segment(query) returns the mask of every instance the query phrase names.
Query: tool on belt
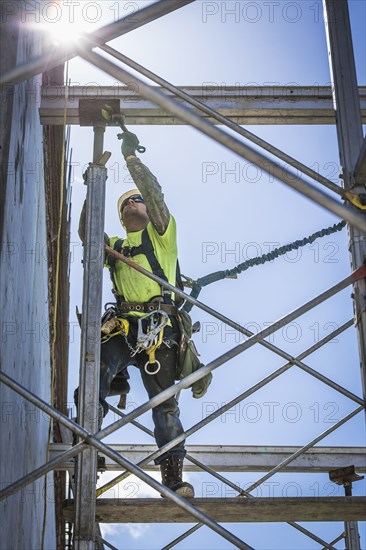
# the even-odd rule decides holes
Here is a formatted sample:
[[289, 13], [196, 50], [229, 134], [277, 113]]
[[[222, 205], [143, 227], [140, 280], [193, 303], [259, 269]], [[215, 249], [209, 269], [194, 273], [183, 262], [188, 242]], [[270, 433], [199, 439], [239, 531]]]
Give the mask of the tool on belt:
[[[167, 324], [169, 320], [167, 313], [161, 310], [157, 310], [138, 318], [138, 328], [135, 354], [144, 351], [147, 353], [149, 359], [144, 366], [144, 369], [147, 374], [152, 375], [157, 374], [160, 370], [161, 366], [159, 361], [156, 360], [155, 353], [163, 341], [164, 328]], [[155, 368], [151, 367], [155, 364]]]
[[128, 320], [120, 317], [115, 317], [109, 320], [108, 320], [102, 324], [101, 330], [102, 334], [101, 341], [102, 344], [109, 340], [113, 337], [122, 334], [128, 337], [129, 328], [129, 324]]

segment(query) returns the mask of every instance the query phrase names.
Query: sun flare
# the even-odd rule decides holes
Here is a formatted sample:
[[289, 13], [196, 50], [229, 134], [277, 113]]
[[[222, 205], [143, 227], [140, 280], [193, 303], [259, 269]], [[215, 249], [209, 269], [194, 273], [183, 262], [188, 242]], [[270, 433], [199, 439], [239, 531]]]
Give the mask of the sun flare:
[[69, 44], [77, 41], [90, 30], [90, 25], [85, 24], [83, 21], [76, 21], [72, 23], [68, 21], [58, 21], [54, 23], [46, 23], [37, 25], [37, 29], [42, 31], [46, 36], [47, 41], [54, 45], [63, 44]]

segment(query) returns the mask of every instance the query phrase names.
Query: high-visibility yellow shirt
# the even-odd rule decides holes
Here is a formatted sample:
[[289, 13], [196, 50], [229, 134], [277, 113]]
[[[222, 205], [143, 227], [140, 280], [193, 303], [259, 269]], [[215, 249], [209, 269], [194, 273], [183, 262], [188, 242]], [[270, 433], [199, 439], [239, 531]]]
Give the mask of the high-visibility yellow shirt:
[[[149, 302], [153, 297], [161, 295], [161, 288], [159, 284], [140, 273], [121, 261], [117, 260], [114, 273], [114, 279], [118, 294], [123, 296], [126, 302]], [[173, 216], [170, 216], [168, 227], [163, 235], [158, 234], [151, 222], [148, 223], [147, 230], [153, 246], [156, 257], [169, 283], [175, 286], [176, 282], [177, 245], [176, 222]], [[123, 242], [123, 246], [134, 247], [141, 245], [142, 236], [143, 230], [133, 232], [129, 232]], [[132, 261], [151, 272], [152, 270], [147, 258], [144, 254], [139, 254], [130, 258]], [[110, 237], [110, 245], [112, 249], [115, 243], [120, 237]], [[104, 265], [108, 268], [108, 263]], [[137, 311], [137, 315], [141, 315]], [[172, 297], [174, 300], [174, 293]]]

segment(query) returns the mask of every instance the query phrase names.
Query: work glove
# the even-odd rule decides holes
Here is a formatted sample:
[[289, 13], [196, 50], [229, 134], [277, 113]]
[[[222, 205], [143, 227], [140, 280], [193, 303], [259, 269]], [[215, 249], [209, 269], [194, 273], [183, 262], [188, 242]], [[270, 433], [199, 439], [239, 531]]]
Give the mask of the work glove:
[[137, 150], [139, 152], [144, 152], [145, 148], [139, 145], [139, 141], [136, 135], [131, 132], [127, 131], [117, 135], [118, 139], [122, 139], [123, 141], [121, 148], [122, 155], [126, 158], [130, 155], [135, 155]]

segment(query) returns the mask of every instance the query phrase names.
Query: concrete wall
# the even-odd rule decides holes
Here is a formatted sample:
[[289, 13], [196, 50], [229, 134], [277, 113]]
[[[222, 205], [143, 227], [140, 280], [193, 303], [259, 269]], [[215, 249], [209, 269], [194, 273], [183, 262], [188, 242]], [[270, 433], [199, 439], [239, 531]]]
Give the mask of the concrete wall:
[[[1, 331], [0, 364], [3, 371], [46, 401], [50, 401], [51, 370], [50, 365], [48, 294], [48, 273], [46, 231], [46, 214], [43, 169], [43, 134], [38, 112], [40, 98], [33, 92], [41, 87], [41, 74], [30, 81], [15, 86], [13, 93], [6, 87], [1, 105], [1, 121], [7, 120], [6, 131], [1, 134], [2, 160], [8, 175], [1, 183], [1, 199], [2, 203], [0, 221], [2, 227], [0, 275], [1, 305], [0, 309]], [[1, 467], [1, 486], [5, 487], [46, 462], [49, 424], [48, 417], [1, 383], [0, 388], [1, 412], [0, 437]], [[53, 484], [53, 473], [48, 476], [46, 496], [44, 478], [39, 479], [19, 492], [1, 503], [0, 514], [1, 519], [0, 550], [41, 550], [43, 534], [44, 540], [43, 550], [55, 549], [55, 522]], [[12, 20], [2, 20], [2, 71], [16, 57], [17, 63], [22, 63], [40, 53], [40, 44], [36, 37], [23, 29], [16, 33], [16, 13]]]

